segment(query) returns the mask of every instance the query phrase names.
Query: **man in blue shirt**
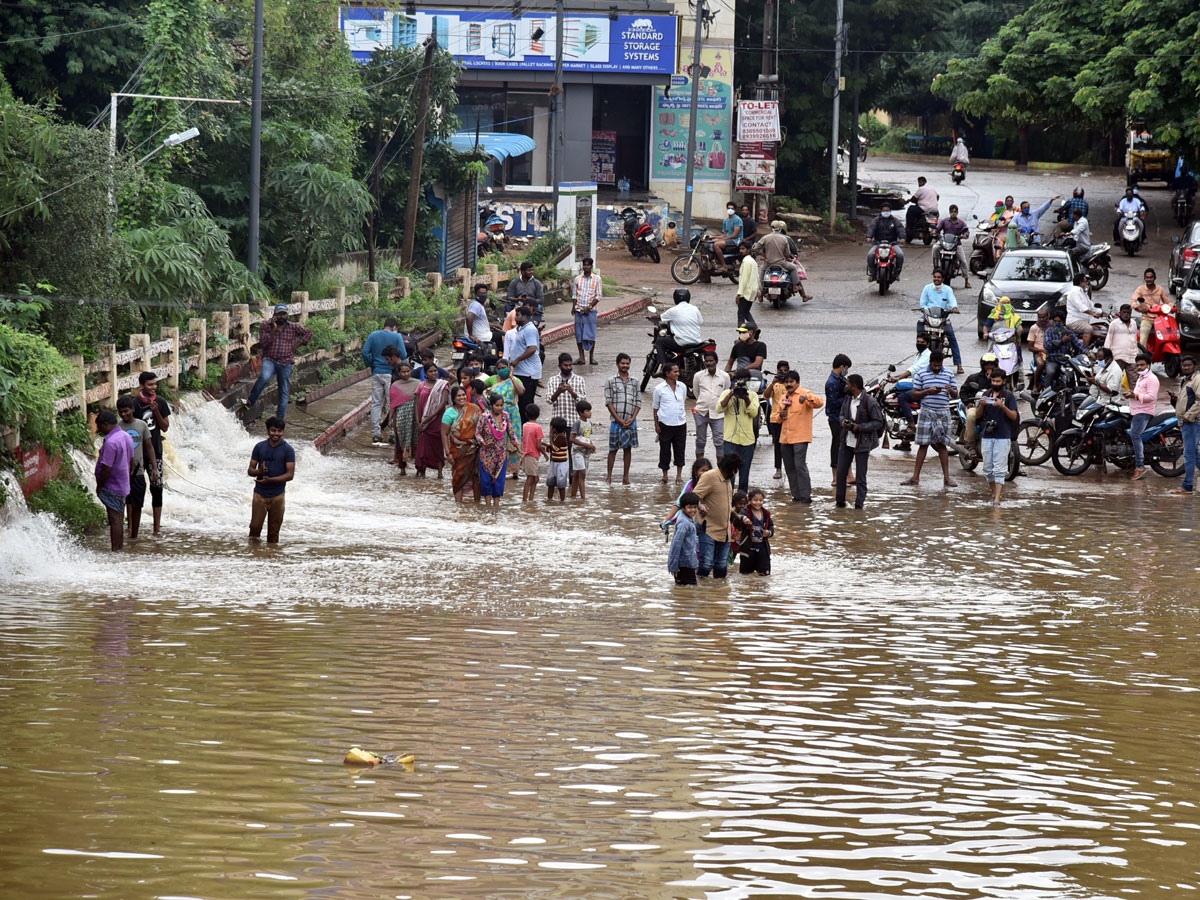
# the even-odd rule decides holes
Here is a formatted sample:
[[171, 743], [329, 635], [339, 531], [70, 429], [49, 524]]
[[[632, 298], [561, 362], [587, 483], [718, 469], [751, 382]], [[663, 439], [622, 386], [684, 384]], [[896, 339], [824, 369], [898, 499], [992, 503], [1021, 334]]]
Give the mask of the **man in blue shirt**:
[[[911, 409], [911, 404], [915, 401], [911, 381], [919, 373], [927, 369], [931, 354], [928, 338], [919, 330], [916, 339], [916, 357], [908, 370], [900, 374], [888, 376], [888, 381], [892, 383], [898, 383], [897, 396], [899, 409], [911, 429], [914, 419]], [[906, 389], [904, 382], [910, 383]]]
[[268, 528], [267, 543], [277, 543], [284, 513], [286, 483], [293, 479], [295, 468], [295, 451], [283, 438], [285, 423], [280, 417], [270, 417], [266, 423], [268, 439], [260, 442], [254, 447], [247, 475], [256, 480], [252, 501], [252, 514], [249, 533], [251, 540], [259, 541], [264, 520]]
[[1042, 235], [1040, 227], [1042, 218], [1053, 202], [1063, 195], [1056, 194], [1036, 209], [1031, 211], [1028, 200], [1021, 200], [1021, 211], [1013, 217], [1013, 224], [1017, 226], [1017, 238], [1021, 243], [1021, 247], [1029, 247], [1042, 243]]
[[1114, 221], [1113, 230], [1113, 242], [1119, 242], [1119, 227], [1126, 213], [1134, 215], [1140, 219], [1144, 219], [1146, 211], [1145, 203], [1136, 193], [1132, 186], [1128, 186], [1125, 190], [1125, 194], [1118, 202], [1114, 208], [1117, 215]]
[[901, 484], [917, 486], [929, 446], [933, 446], [939, 457], [946, 487], [957, 487], [956, 482], [950, 477], [947, 445], [952, 437], [950, 400], [958, 397], [958, 388], [954, 376], [944, 369], [943, 356], [939, 353], [931, 353], [928, 368], [915, 375], [913, 395], [921, 404], [916, 433], [918, 448], [913, 476]]
[[527, 407], [534, 402], [534, 396], [542, 374], [542, 364], [539, 352], [540, 348], [540, 333], [532, 321], [533, 313], [529, 307], [523, 306], [516, 311], [517, 334], [514, 339], [512, 352], [513, 374], [518, 377], [525, 387], [525, 391], [518, 399], [518, 406], [523, 418]]
[[727, 204], [726, 215], [722, 222], [722, 239], [714, 240], [714, 247], [717, 257], [718, 268], [713, 274], [723, 275], [726, 269], [724, 253], [727, 246], [736, 247], [742, 243], [744, 226], [743, 220], [737, 213], [736, 206], [731, 202]]
[[389, 401], [389, 395], [393, 365], [384, 355], [384, 349], [388, 347], [396, 348], [402, 361], [407, 359], [407, 353], [402, 335], [398, 332], [400, 324], [394, 317], [389, 317], [386, 321], [383, 329], [372, 332], [365, 341], [362, 350], [363, 364], [371, 369], [371, 420], [374, 446], [388, 446], [382, 437], [381, 422], [383, 412]]
[[[951, 288], [945, 284], [941, 271], [933, 271], [931, 284], [926, 285], [921, 294], [920, 305], [922, 310], [933, 308], [940, 309], [949, 314], [955, 314], [959, 312], [955, 296]], [[944, 327], [958, 375], [964, 373], [960, 350], [953, 327], [947, 317]], [[925, 334], [925, 324], [923, 316], [917, 323], [917, 334]]]
[[1046, 357], [1042, 377], [1042, 384], [1047, 387], [1054, 387], [1061, 368], [1070, 357], [1086, 354], [1086, 348], [1077, 334], [1065, 325], [1065, 311], [1057, 306], [1051, 311], [1052, 323], [1044, 330], [1043, 341]]

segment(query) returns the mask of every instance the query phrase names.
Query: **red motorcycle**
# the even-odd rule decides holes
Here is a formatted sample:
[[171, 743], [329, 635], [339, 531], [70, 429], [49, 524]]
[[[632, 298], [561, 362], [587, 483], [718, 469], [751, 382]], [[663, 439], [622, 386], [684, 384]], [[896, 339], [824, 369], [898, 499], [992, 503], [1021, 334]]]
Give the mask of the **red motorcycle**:
[[891, 283], [896, 280], [897, 276], [895, 267], [897, 262], [896, 250], [889, 242], [881, 242], [874, 251], [875, 271], [875, 277], [880, 295], [885, 295]]
[[1151, 357], [1151, 363], [1162, 362], [1168, 377], [1177, 377], [1180, 369], [1181, 343], [1178, 321], [1173, 308], [1170, 304], [1163, 304], [1150, 310], [1156, 314], [1146, 348]]
[[660, 262], [660, 255], [658, 247], [658, 239], [651, 225], [645, 221], [642, 213], [632, 208], [626, 207], [618, 215], [623, 219], [623, 239], [631, 253], [636, 259], [646, 255], [656, 264]]

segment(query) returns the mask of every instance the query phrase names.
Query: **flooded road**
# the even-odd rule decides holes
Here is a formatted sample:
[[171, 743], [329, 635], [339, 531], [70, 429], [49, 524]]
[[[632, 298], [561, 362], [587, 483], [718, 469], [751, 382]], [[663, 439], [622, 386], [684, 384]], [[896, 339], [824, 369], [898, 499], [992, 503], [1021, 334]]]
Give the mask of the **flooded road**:
[[[658, 520], [675, 491], [645, 484], [653, 453], [639, 453], [637, 486], [608, 488], [593, 478], [587, 505], [453, 509], [445, 483], [401, 481], [380, 460], [351, 452], [323, 458], [302, 441], [280, 548], [247, 549], [249, 435], [215, 403], [177, 417], [165, 536], [117, 557], [68, 543], [44, 517], [29, 517], [0, 532], [0, 841], [0, 896], [40, 898], [744, 898], [759, 897], [898, 898], [1185, 897], [1200, 886], [1197, 506], [1093, 478], [1020, 485], [1002, 512], [985, 505], [983, 492], [902, 491], [893, 486], [906, 466], [884, 459], [865, 513], [778, 505], [773, 577], [682, 590], [669, 583]], [[340, 761], [349, 746], [416, 755], [416, 765], [348, 772]]]

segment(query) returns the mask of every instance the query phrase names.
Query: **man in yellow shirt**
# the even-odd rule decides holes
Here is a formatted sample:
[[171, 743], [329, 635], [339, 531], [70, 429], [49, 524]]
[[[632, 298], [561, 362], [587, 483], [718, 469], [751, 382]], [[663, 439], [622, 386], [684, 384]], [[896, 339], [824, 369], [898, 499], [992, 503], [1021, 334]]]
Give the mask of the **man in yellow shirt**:
[[726, 451], [737, 454], [741, 460], [738, 489], [744, 491], [749, 490], [749, 473], [756, 447], [757, 439], [755, 424], [759, 409], [759, 394], [749, 388], [750, 371], [741, 367], [734, 375], [732, 388], [722, 392], [715, 409], [724, 414], [723, 440]]
[[784, 467], [791, 492], [793, 502], [812, 504], [811, 481], [807, 465], [807, 452], [812, 440], [814, 410], [824, 407], [824, 400], [814, 393], [800, 387], [798, 371], [789, 371], [786, 380], [787, 391], [780, 402], [781, 442]]
[[741, 260], [739, 271], [739, 276], [737, 300], [737, 322], [739, 326], [745, 324], [756, 330], [757, 326], [752, 314], [753, 303], [758, 299], [761, 288], [761, 284], [758, 266], [751, 252], [751, 248], [746, 242], [738, 246]]

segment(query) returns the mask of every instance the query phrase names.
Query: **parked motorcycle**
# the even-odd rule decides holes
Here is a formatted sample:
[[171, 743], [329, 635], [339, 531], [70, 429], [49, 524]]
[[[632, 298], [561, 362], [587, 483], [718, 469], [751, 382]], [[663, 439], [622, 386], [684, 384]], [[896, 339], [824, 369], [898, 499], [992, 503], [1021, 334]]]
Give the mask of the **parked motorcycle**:
[[[692, 387], [695, 374], [703, 369], [703, 353], [716, 351], [716, 342], [711, 339], [705, 339], [699, 343], [685, 346], [682, 350], [671, 350], [667, 352], [667, 363], [679, 364], [680, 370], [680, 380], [685, 383], [689, 396], [693, 396]], [[652, 339], [652, 345], [646, 357], [640, 389], [644, 393], [657, 368], [656, 340], [671, 333], [669, 323], [662, 322], [654, 306], [649, 306], [647, 320], [653, 324], [653, 330], [648, 334]]]
[[997, 326], [990, 330], [990, 341], [988, 352], [996, 356], [997, 360], [997, 368], [1004, 373], [1006, 380], [1006, 388], [1015, 392], [1021, 390], [1023, 386], [1023, 374], [1018, 363], [1017, 333], [1014, 329], [1003, 326]]
[[951, 172], [951, 177], [954, 184], [961, 184], [965, 179], [966, 166], [962, 163], [955, 163], [952, 167]]
[[[960, 464], [964, 470], [970, 472], [974, 470], [982, 460], [982, 439], [986, 436], [983, 432], [982, 422], [977, 421], [975, 439], [969, 443], [965, 440], [966, 417], [968, 406], [960, 399], [957, 404], [954, 422], [955, 430], [953, 441], [953, 451], [958, 457]], [[1020, 460], [1015, 441], [1010, 442], [1005, 481], [1010, 482], [1016, 477], [1019, 471]], [[981, 402], [981, 397], [974, 402]]]
[[699, 281], [702, 276], [710, 276], [716, 271], [723, 268], [725, 276], [733, 283], [737, 284], [739, 263], [737, 246], [727, 245], [723, 261], [718, 261], [714, 244], [715, 238], [706, 234], [698, 233], [691, 238], [689, 252], [676, 258], [672, 264], [671, 271], [673, 279], [681, 285], [691, 285]]
[[1143, 220], [1135, 213], [1131, 211], [1123, 214], [1118, 225], [1118, 233], [1122, 247], [1128, 255], [1134, 256], [1145, 242], [1145, 229]]
[[960, 235], [944, 232], [941, 236], [939, 245], [934, 257], [934, 271], [941, 271], [945, 282], [949, 283], [956, 274], [963, 274], [958, 271], [958, 247], [960, 240]]
[[480, 204], [479, 219], [479, 231], [477, 237], [477, 255], [481, 256], [493, 253], [503, 253], [507, 234], [507, 226], [505, 220], [498, 214], [496, 205], [489, 201]]
[[876, 248], [874, 257], [875, 263], [876, 280], [880, 296], [886, 295], [891, 283], [895, 281], [897, 277], [896, 270], [897, 258], [892, 244], [888, 242], [880, 242]]
[[1018, 395], [1029, 403], [1032, 414], [1019, 423], [1014, 440], [1020, 460], [1024, 464], [1034, 466], [1041, 465], [1050, 459], [1053, 445], [1059, 434], [1071, 427], [1077, 410], [1091, 399], [1087, 393], [1073, 393], [1068, 390], [1046, 390], [1035, 396], [1027, 391]]
[[[884, 415], [885, 428], [882, 446], [887, 448], [890, 442], [895, 442], [899, 450], [908, 451], [915, 434], [901, 411], [899, 391], [911, 389], [911, 382], [901, 382], [894, 384], [888, 381], [887, 376], [896, 371], [896, 365], [889, 365], [887, 374], [878, 376], [870, 381], [864, 389], [877, 401]], [[913, 401], [910, 405], [910, 410], [915, 418], [919, 409], [919, 403]]]
[[1172, 208], [1177, 224], [1181, 227], [1186, 227], [1191, 220], [1193, 215], [1195, 194], [1187, 189], [1180, 189], [1175, 191], [1172, 202]]
[[761, 277], [762, 287], [762, 296], [769, 300], [774, 308], [778, 309], [785, 305], [787, 301], [795, 292], [795, 287], [787, 270], [777, 264], [770, 266], [764, 266]]
[[1169, 304], [1163, 304], [1152, 309], [1156, 314], [1146, 348], [1151, 357], [1151, 363], [1162, 362], [1167, 375], [1173, 379], [1179, 372], [1181, 348], [1180, 332], [1174, 308]]
[[[1130, 430], [1131, 418], [1128, 407], [1115, 403], [1087, 406], [1079, 410], [1072, 427], [1061, 433], [1052, 445], [1053, 466], [1063, 475], [1081, 475], [1095, 463], [1111, 463], [1122, 469], [1132, 469], [1135, 464]], [[1182, 433], [1177, 418], [1172, 411], [1154, 416], [1143, 433], [1144, 459], [1155, 472], [1164, 477], [1179, 477], [1184, 470]]]
[[660, 255], [658, 247], [659, 242], [652, 227], [645, 219], [644, 213], [627, 206], [617, 214], [623, 219], [623, 240], [634, 258], [648, 257], [656, 264], [660, 262]]

